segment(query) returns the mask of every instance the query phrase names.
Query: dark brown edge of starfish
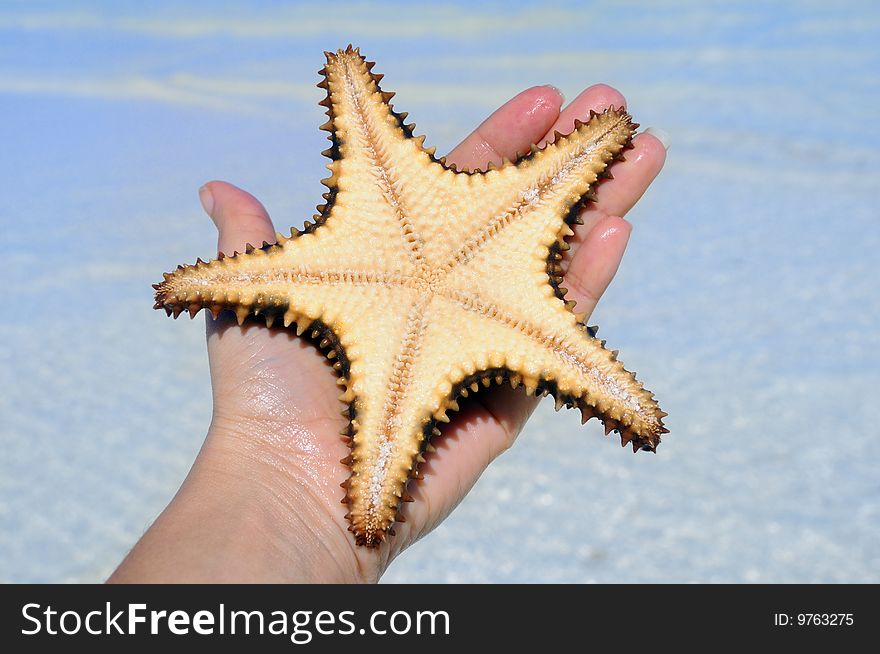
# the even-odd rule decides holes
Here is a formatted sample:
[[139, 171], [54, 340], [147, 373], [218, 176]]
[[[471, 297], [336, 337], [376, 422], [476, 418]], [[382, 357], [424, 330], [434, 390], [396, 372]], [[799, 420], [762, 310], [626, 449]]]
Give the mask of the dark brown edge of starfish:
[[[661, 434], [669, 432], [662, 424], [665, 411], [660, 414], [660, 430], [653, 441], [640, 437], [614, 419], [601, 417], [584, 399], [560, 392], [553, 380], [538, 380], [534, 393], [535, 397], [554, 396], [556, 411], [563, 407], [580, 409], [583, 424], [595, 416], [603, 424], [606, 437], [613, 431], [620, 434], [622, 448], [631, 443], [634, 452], [641, 450], [656, 452]], [[372, 73], [375, 62], [363, 61], [383, 98], [406, 137], [421, 140], [420, 145], [433, 162], [456, 174], [483, 175], [508, 165], [517, 165], [534, 157], [541, 150], [533, 144], [529, 152], [510, 160], [505, 158], [501, 165], [490, 163], [485, 170], [459, 169], [442, 157], [435, 157], [436, 147], [424, 147], [425, 136], [414, 136], [415, 123], [405, 124], [408, 112], [395, 112], [390, 100], [396, 93], [382, 91], [379, 83], [385, 75]], [[519, 375], [505, 368], [491, 368], [477, 371], [456, 383], [443, 403], [445, 412], [455, 412], [459, 409], [458, 401], [491, 386], [508, 384], [514, 389], [519, 386]], [[331, 327], [320, 321], [312, 321], [302, 334], [320, 350], [327, 350], [328, 359], [336, 358], [332, 366], [338, 377], [346, 381], [350, 374], [350, 361], [337, 335]], [[395, 511], [395, 522], [406, 522], [402, 512], [403, 504], [414, 501], [407, 489], [412, 481], [424, 479], [418, 468], [435, 450], [430, 440], [441, 435], [440, 422], [431, 416], [424, 426], [419, 455], [413, 465]], [[560, 286], [563, 278], [561, 261], [569, 247], [568, 237], [561, 232], [548, 252], [546, 265], [548, 280], [556, 295], [571, 312], [574, 302], [564, 300], [568, 290]], [[326, 202], [316, 207], [318, 213], [299, 230], [291, 228], [291, 239], [314, 232], [325, 224], [331, 213], [338, 190], [335, 175], [320, 180], [329, 190], [321, 195]], [[332, 145], [320, 153], [333, 161], [340, 160], [340, 143], [336, 131], [326, 67], [318, 71], [324, 78], [316, 85], [326, 90], [326, 97], [317, 104], [326, 108], [328, 120], [318, 128], [327, 132]], [[616, 161], [624, 161], [623, 151], [633, 148], [631, 136], [619, 153], [610, 160], [594, 184], [571, 208], [564, 221], [567, 226], [583, 224], [580, 213], [589, 202], [594, 202], [596, 186], [604, 179], [614, 179], [608, 168]], [[348, 422], [339, 434], [350, 448], [353, 444], [357, 410], [355, 397], [340, 413]], [[179, 305], [172, 307], [160, 302], [163, 283], [152, 285], [157, 290], [155, 308], [164, 310], [176, 319], [185, 309], [192, 319], [202, 307], [196, 304], [186, 307]], [[387, 538], [386, 534], [397, 535], [392, 527], [376, 535], [376, 540], [368, 541], [364, 535], [355, 533], [350, 523], [347, 529], [352, 532], [358, 545], [376, 548]], [[257, 319], [261, 311], [267, 326], [271, 327], [275, 319], [285, 312], [281, 307], [254, 311], [246, 320]], [[346, 491], [341, 503], [349, 506], [353, 500], [349, 495], [350, 476], [339, 485]], [[582, 325], [588, 336], [595, 339], [598, 328]], [[214, 318], [229, 307], [211, 306], [210, 310]], [[259, 248], [267, 251], [281, 246], [264, 241]], [[349, 44], [343, 54], [360, 54], [359, 49]], [[339, 461], [351, 470], [352, 458], [350, 454]], [[247, 243], [243, 253], [249, 254], [257, 248]], [[566, 135], [554, 130], [553, 142]], [[575, 119], [573, 131], [586, 123]], [[590, 111], [590, 120], [600, 114]], [[324, 52], [328, 60], [335, 53]], [[630, 126], [634, 131], [639, 125], [631, 122]], [[234, 252], [230, 257], [234, 258], [240, 253]], [[343, 516], [349, 521], [350, 513]], [[205, 264], [199, 259], [196, 265]], [[476, 382], [477, 390], [471, 388]]]

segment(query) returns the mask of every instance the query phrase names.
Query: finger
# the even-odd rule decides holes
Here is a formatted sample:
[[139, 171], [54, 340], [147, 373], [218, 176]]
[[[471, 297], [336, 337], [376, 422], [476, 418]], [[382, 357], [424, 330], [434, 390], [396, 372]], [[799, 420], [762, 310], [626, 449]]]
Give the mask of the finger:
[[573, 310], [577, 313], [591, 314], [600, 298], [605, 291], [615, 275], [623, 256], [631, 230], [631, 224], [619, 216], [604, 216], [597, 221], [584, 239], [580, 247], [572, 257], [564, 277], [564, 284], [567, 289], [566, 300], [574, 300], [576, 304]]
[[614, 164], [612, 170], [613, 178], [599, 183], [596, 188], [597, 201], [588, 204], [581, 214], [585, 227], [580, 231], [581, 239], [575, 238], [571, 241], [573, 249], [591, 229], [593, 225], [603, 217], [612, 216], [624, 217], [642, 196], [661, 170], [666, 160], [666, 146], [658, 137], [648, 131], [636, 136], [633, 140], [633, 149], [626, 152], [624, 160]]
[[236, 251], [243, 251], [247, 243], [258, 247], [264, 241], [275, 243], [275, 230], [266, 210], [258, 200], [248, 193], [230, 184], [219, 181], [212, 181], [204, 185], [199, 191], [200, 200], [204, 209], [214, 222], [218, 230], [218, 251], [230, 255]]
[[498, 109], [447, 155], [447, 162], [463, 169], [484, 169], [489, 162], [500, 164], [504, 158], [513, 159], [517, 153], [527, 152], [531, 144], [539, 141], [558, 117], [563, 98], [559, 90], [550, 85], [532, 87], [520, 93]]
[[661, 141], [654, 135], [648, 132], [637, 135], [633, 141], [633, 150], [627, 152], [625, 161], [616, 162], [612, 169], [614, 178], [600, 182], [596, 188], [597, 200], [587, 205], [580, 214], [583, 224], [574, 227], [574, 235], [568, 240], [571, 250], [561, 261], [562, 269], [566, 272], [588, 236], [599, 222], [611, 216], [623, 217], [642, 196], [663, 167], [666, 156], [666, 149]]
[[562, 110], [557, 119], [542, 137], [538, 145], [541, 147], [554, 140], [554, 134], [557, 131], [565, 136], [574, 130], [574, 120], [586, 121], [590, 118], [590, 111], [601, 112], [610, 107], [624, 107], [626, 102], [624, 97], [619, 91], [605, 84], [597, 84], [587, 88]]
[[[588, 205], [581, 215], [584, 225], [575, 229], [575, 235], [570, 241], [572, 256], [599, 220], [609, 216], [624, 216], [636, 203], [662, 168], [666, 157], [666, 146], [662, 140], [647, 132], [636, 136], [633, 141], [634, 148], [626, 153], [626, 160], [615, 164], [613, 168], [614, 179], [602, 182], [596, 187], [597, 201]], [[596, 84], [586, 89], [567, 106], [563, 109], [558, 118], [542, 139], [541, 146], [552, 140], [555, 132], [567, 134], [574, 130], [574, 120], [588, 121], [591, 111], [601, 112], [611, 106], [619, 107], [626, 106], [626, 98], [618, 91], [607, 84]], [[572, 257], [567, 257], [563, 262], [564, 270]]]

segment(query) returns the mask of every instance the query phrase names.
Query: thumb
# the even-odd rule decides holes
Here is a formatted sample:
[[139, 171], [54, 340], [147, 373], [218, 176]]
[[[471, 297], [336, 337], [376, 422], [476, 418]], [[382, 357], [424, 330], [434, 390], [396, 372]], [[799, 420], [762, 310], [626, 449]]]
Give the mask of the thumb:
[[199, 197], [205, 212], [211, 217], [218, 229], [218, 251], [230, 256], [234, 251], [243, 251], [247, 243], [259, 247], [264, 240], [274, 244], [276, 239], [274, 226], [263, 205], [250, 194], [230, 184], [220, 181], [210, 181], [199, 189]]

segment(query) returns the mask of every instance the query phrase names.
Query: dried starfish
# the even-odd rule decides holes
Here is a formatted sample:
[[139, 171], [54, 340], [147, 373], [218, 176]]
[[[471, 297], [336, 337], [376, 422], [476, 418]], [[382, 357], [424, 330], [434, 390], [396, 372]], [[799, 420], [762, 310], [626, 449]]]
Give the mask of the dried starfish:
[[350, 527], [358, 544], [375, 547], [393, 530], [410, 478], [421, 478], [417, 470], [430, 439], [458, 408], [457, 398], [493, 384], [523, 385], [527, 394], [552, 394], [557, 406], [579, 407], [583, 420], [600, 417], [607, 433], [616, 428], [635, 449], [654, 450], [663, 432], [662, 413], [651, 395], [572, 311], [573, 302], [565, 302], [560, 260], [583, 202], [592, 198], [592, 187], [628, 146], [636, 127], [625, 110], [612, 108], [575, 125], [575, 131], [517, 161], [481, 172], [460, 171], [436, 158], [388, 102], [394, 94], [381, 91], [372, 64], [350, 47], [327, 55], [319, 87], [326, 89], [327, 122], [320, 128], [330, 133], [328, 192], [315, 223], [240, 254], [181, 267], [156, 286], [156, 306], [175, 316], [208, 308], [216, 318], [221, 311], [234, 310], [240, 323], [250, 316], [262, 316], [270, 327], [276, 320], [318, 340], [338, 370], [352, 453], [342, 461], [352, 469], [344, 487]]

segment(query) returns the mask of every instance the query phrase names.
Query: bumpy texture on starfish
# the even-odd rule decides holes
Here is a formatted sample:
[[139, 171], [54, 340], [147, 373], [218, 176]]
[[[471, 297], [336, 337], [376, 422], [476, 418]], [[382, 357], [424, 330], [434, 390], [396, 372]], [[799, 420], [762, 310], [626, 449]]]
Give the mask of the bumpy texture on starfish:
[[494, 383], [525, 387], [525, 393], [552, 394], [558, 406], [579, 407], [584, 421], [594, 416], [621, 433], [624, 445], [653, 450], [666, 430], [654, 398], [578, 318], [564, 299], [560, 262], [579, 211], [609, 164], [629, 146], [635, 127], [625, 110], [612, 108], [576, 126], [575, 131], [513, 163], [480, 172], [458, 171], [433, 155], [389, 103], [392, 94], [381, 91], [372, 64], [350, 47], [327, 55], [322, 82], [329, 121], [320, 128], [330, 133], [328, 192], [314, 224], [260, 248], [247, 247], [244, 253], [179, 268], [156, 287], [156, 305], [169, 313], [234, 310], [239, 320], [258, 315], [313, 336], [336, 362], [345, 410], [352, 453], [342, 461], [352, 469], [344, 487], [350, 527], [358, 544], [375, 547], [391, 533], [411, 478], [421, 478], [417, 470], [430, 439], [458, 408], [457, 399]]

